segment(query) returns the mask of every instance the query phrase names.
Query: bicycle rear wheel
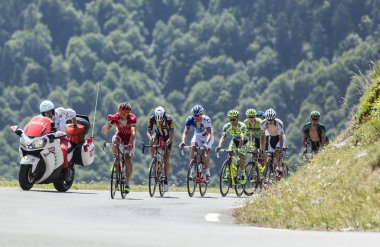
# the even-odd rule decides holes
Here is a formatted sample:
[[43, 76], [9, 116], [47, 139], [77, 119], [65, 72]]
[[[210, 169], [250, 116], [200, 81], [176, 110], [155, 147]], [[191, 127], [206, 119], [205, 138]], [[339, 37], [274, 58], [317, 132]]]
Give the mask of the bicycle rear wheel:
[[201, 172], [202, 180], [201, 184], [200, 182], [199, 184], [199, 188], [201, 196], [202, 196], [203, 198], [206, 193], [208, 186], [209, 185], [205, 182], [206, 176], [205, 170], [206, 171], [203, 165], [202, 166], [202, 171], [198, 171]]
[[197, 183], [197, 172], [196, 161], [194, 160], [192, 160], [189, 165], [188, 167], [187, 180], [187, 187], [189, 196], [192, 197], [194, 194]]
[[149, 192], [150, 196], [153, 197], [156, 189], [157, 183], [157, 160], [153, 158], [150, 165], [149, 172], [149, 182], [148, 180]]
[[[225, 197], [228, 193], [231, 186], [231, 175], [229, 170], [231, 159], [226, 159], [228, 160], [225, 160], [222, 166], [220, 174], [220, 192], [223, 197]], [[228, 166], [228, 170], [227, 168]]]
[[116, 191], [118, 185], [117, 176], [117, 167], [115, 162], [114, 165], [112, 167], [110, 181], [110, 186], [111, 198], [114, 199]]
[[261, 182], [259, 173], [260, 175], [258, 164], [254, 162], [249, 162], [246, 166], [245, 168], [246, 172], [246, 183], [244, 189], [244, 191], [245, 195], [249, 196], [253, 195], [256, 189], [257, 189]]
[[265, 166], [263, 174], [264, 184], [269, 184], [276, 180], [276, 177], [274, 173], [273, 166], [272, 162], [267, 162]]
[[242, 172], [239, 165], [238, 164], [235, 176], [235, 191], [237, 196], [239, 197], [243, 194], [245, 185], [241, 184], [241, 182], [240, 178], [242, 177]]

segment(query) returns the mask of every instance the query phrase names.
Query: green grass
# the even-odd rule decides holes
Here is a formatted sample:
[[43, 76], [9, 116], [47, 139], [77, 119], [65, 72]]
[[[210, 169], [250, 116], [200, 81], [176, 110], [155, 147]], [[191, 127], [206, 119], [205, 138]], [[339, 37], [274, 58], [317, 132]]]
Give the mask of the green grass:
[[344, 147], [336, 148], [331, 144], [312, 159], [311, 163], [303, 167], [287, 180], [280, 181], [262, 192], [256, 199], [249, 201], [241, 208], [235, 209], [233, 213], [239, 223], [248, 224], [265, 227], [270, 227], [294, 229], [331, 230], [380, 231], [380, 118], [374, 118], [354, 131], [349, 142]]

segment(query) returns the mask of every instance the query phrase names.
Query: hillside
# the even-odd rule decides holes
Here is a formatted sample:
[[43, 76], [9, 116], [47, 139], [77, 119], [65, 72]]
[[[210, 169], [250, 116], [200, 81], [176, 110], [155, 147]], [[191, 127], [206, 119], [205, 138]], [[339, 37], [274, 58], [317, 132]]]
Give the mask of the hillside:
[[[301, 150], [302, 127], [312, 109], [322, 112], [321, 121], [326, 125], [331, 141], [346, 127], [361, 95], [360, 80], [354, 74], [367, 73], [371, 61], [376, 61], [380, 53], [380, 5], [378, 1], [366, 0], [362, 1], [342, 0], [323, 1], [293, 0], [276, 1], [190, 0], [179, 1], [157, 0], [37, 0], [33, 1], [4, 0], [0, 6], [0, 177], [6, 179], [16, 179], [18, 170], [18, 138], [8, 130], [13, 123], [23, 127], [32, 116], [38, 114], [39, 103], [48, 97], [57, 106], [71, 107], [81, 114], [88, 114], [93, 121], [97, 85], [100, 85], [98, 106], [94, 129], [94, 141], [97, 145], [96, 158], [92, 166], [77, 170], [77, 179], [84, 182], [105, 180], [109, 175], [111, 154], [100, 150], [102, 142], [111, 139], [112, 133], [106, 136], [100, 134], [106, 115], [115, 112], [119, 101], [129, 101], [138, 119], [137, 146], [147, 141], [145, 133], [148, 119], [157, 105], [163, 105], [175, 121], [175, 137], [172, 155], [172, 171], [171, 182], [176, 185], [183, 185], [188, 161], [179, 155], [177, 147], [185, 122], [192, 106], [199, 103], [203, 104], [213, 123], [216, 141], [220, 138], [223, 124], [227, 121], [226, 112], [235, 107], [242, 115], [249, 106], [263, 111], [272, 106], [285, 125], [290, 157], [289, 163], [294, 171], [302, 163], [298, 155]], [[143, 155], [138, 149], [134, 157], [134, 184], [144, 184], [146, 180], [149, 155]], [[216, 181], [221, 161], [211, 154], [213, 180]]]
[[243, 208], [235, 209], [234, 214], [240, 223], [252, 224], [258, 226], [295, 229], [331, 230], [380, 231], [380, 137], [380, 65], [378, 62], [368, 78], [369, 84], [359, 106], [359, 110], [348, 129], [342, 133], [341, 138], [327, 147], [311, 160], [310, 164], [304, 166], [295, 174], [287, 180], [283, 180], [264, 191], [254, 200], [247, 202]]

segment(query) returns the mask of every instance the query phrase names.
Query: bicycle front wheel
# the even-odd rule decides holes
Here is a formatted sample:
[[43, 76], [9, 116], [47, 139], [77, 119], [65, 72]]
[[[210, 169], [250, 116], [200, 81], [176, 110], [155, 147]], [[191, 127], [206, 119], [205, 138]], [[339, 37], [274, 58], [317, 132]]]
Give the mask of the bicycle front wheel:
[[148, 183], [149, 187], [149, 193], [151, 197], [153, 197], [156, 189], [157, 183], [157, 161], [156, 159], [152, 159], [149, 170], [149, 179]]
[[223, 163], [220, 174], [220, 192], [223, 197], [225, 197], [228, 193], [231, 186], [231, 175], [229, 169], [231, 161], [232, 160], [228, 159]]
[[239, 164], [237, 167], [237, 173], [235, 175], [235, 191], [237, 196], [239, 197], [243, 194], [244, 190], [245, 184], [242, 184], [242, 182], [241, 178], [243, 174], [242, 173], [242, 169], [241, 171]]
[[203, 165], [202, 166], [202, 170], [201, 174], [202, 178], [202, 182], [200, 183], [199, 184], [199, 188], [201, 196], [202, 196], [203, 198], [206, 193], [208, 186], [208, 185], [205, 180], [206, 178], [206, 174], [205, 176], [206, 172], [205, 174], [206, 171]]
[[124, 175], [125, 171], [123, 170], [125, 170], [125, 166], [122, 166], [120, 163], [120, 168], [118, 172], [118, 179], [120, 186], [120, 188], [121, 196], [124, 200], [126, 196], [125, 189], [125, 183], [126, 177]]
[[[158, 181], [159, 189], [160, 196], [163, 197], [164, 195], [164, 177], [162, 175], [164, 171], [162, 170], [164, 166], [163, 165], [162, 163], [158, 163], [157, 176], [158, 180], [156, 181]], [[159, 160], [158, 162], [160, 162]]]
[[246, 183], [244, 189], [244, 191], [245, 195], [250, 196], [254, 194], [255, 190], [259, 187], [260, 183], [260, 175], [258, 164], [254, 162], [249, 162], [246, 166], [245, 170], [246, 172]]
[[188, 167], [187, 180], [187, 187], [189, 196], [192, 197], [194, 194], [197, 183], [197, 172], [196, 161], [194, 160], [192, 160], [189, 165]]
[[117, 176], [117, 167], [115, 163], [112, 167], [111, 174], [110, 182], [110, 186], [111, 198], [114, 199], [116, 191], [118, 185]]

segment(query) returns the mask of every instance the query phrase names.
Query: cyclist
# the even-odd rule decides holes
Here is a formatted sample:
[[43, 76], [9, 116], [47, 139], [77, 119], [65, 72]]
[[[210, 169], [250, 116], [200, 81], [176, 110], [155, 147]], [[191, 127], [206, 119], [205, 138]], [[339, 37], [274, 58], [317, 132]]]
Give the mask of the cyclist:
[[[54, 130], [59, 131], [66, 132], [66, 120], [71, 119], [75, 128], [77, 126], [76, 113], [75, 111], [69, 108], [66, 109], [62, 107], [55, 108], [53, 103], [49, 100], [45, 100], [41, 102], [39, 109], [42, 116], [46, 117], [51, 119], [54, 125]], [[63, 158], [63, 163], [62, 176], [66, 179], [69, 174], [68, 163], [68, 139], [65, 137], [60, 137], [60, 147], [63, 157], [61, 155], [59, 152], [55, 152], [56, 162], [57, 164], [61, 164], [60, 161]]]
[[224, 142], [227, 135], [228, 134], [232, 135], [232, 139], [229, 145], [228, 149], [232, 150], [234, 149], [238, 149], [239, 155], [239, 166], [242, 171], [241, 184], [246, 184], [245, 168], [245, 164], [244, 164], [246, 152], [247, 152], [247, 148], [246, 144], [248, 140], [247, 136], [248, 134], [246, 126], [244, 123], [239, 121], [239, 110], [230, 110], [227, 114], [229, 119], [229, 123], [225, 124], [223, 128], [223, 132], [218, 144], [214, 152], [219, 152]]
[[260, 145], [261, 125], [262, 121], [260, 118], [256, 118], [256, 110], [252, 108], [250, 108], [246, 110], [246, 117], [248, 117], [244, 120], [244, 124], [245, 124], [248, 131], [249, 139], [248, 141], [250, 149], [254, 150], [255, 148], [260, 149]]
[[[283, 148], [285, 144], [286, 138], [284, 131], [284, 127], [283, 123], [280, 119], [276, 118], [276, 112], [270, 107], [265, 113], [265, 119], [261, 125], [261, 132], [260, 149], [262, 153], [267, 143], [266, 136], [266, 131], [269, 135], [268, 142], [268, 152], [275, 152], [274, 158], [277, 162], [276, 166], [276, 170], [280, 170], [280, 159]], [[267, 157], [268, 156], [264, 155], [264, 163], [268, 162], [267, 161]]]
[[[166, 143], [167, 147], [167, 153], [164, 153], [163, 157], [164, 163], [165, 174], [164, 185], [164, 192], [168, 192], [168, 180], [170, 169], [170, 165], [169, 161], [170, 157], [170, 152], [172, 145], [173, 136], [174, 130], [174, 121], [170, 116], [166, 114], [165, 110], [162, 106], [158, 106], [155, 110], [153, 115], [149, 119], [147, 131], [147, 136], [150, 141], [149, 143], [151, 146], [158, 143], [161, 136]], [[154, 148], [150, 146], [149, 151], [152, 159], [154, 155]], [[152, 134], [152, 130], [155, 132]]]
[[[125, 144], [130, 151], [130, 153], [125, 155], [126, 169], [126, 176], [125, 193], [129, 194], [130, 190], [130, 182], [132, 174], [132, 157], [135, 146], [136, 127], [136, 123], [137, 119], [135, 115], [130, 112], [132, 108], [130, 104], [126, 102], [121, 102], [118, 106], [118, 112], [114, 114], [109, 114], [107, 117], [107, 123], [103, 126], [101, 130], [102, 134], [106, 135], [114, 124], [116, 127], [116, 132], [112, 138], [112, 143], [116, 145]], [[117, 149], [113, 145], [112, 150], [115, 159], [116, 157]]]
[[[184, 131], [183, 131], [181, 144], [179, 145], [181, 149], [185, 146], [185, 142], [191, 126], [193, 126], [195, 130], [191, 142], [191, 146], [203, 146], [207, 148], [203, 154], [203, 159], [206, 170], [206, 183], [211, 183], [210, 176], [210, 161], [208, 155], [214, 141], [214, 138], [212, 124], [210, 118], [204, 114], [204, 108], [200, 105], [195, 105], [191, 110], [192, 114], [186, 119]], [[194, 152], [192, 149], [190, 152], [190, 161], [194, 156]]]
[[307, 151], [307, 144], [310, 139], [311, 144], [311, 148], [312, 152], [318, 152], [321, 147], [327, 144], [328, 140], [327, 136], [326, 135], [326, 130], [324, 125], [319, 123], [320, 116], [320, 112], [316, 111], [312, 111], [310, 114], [310, 122], [305, 123], [303, 130], [304, 134], [303, 135], [303, 139], [304, 153], [308, 152]]

